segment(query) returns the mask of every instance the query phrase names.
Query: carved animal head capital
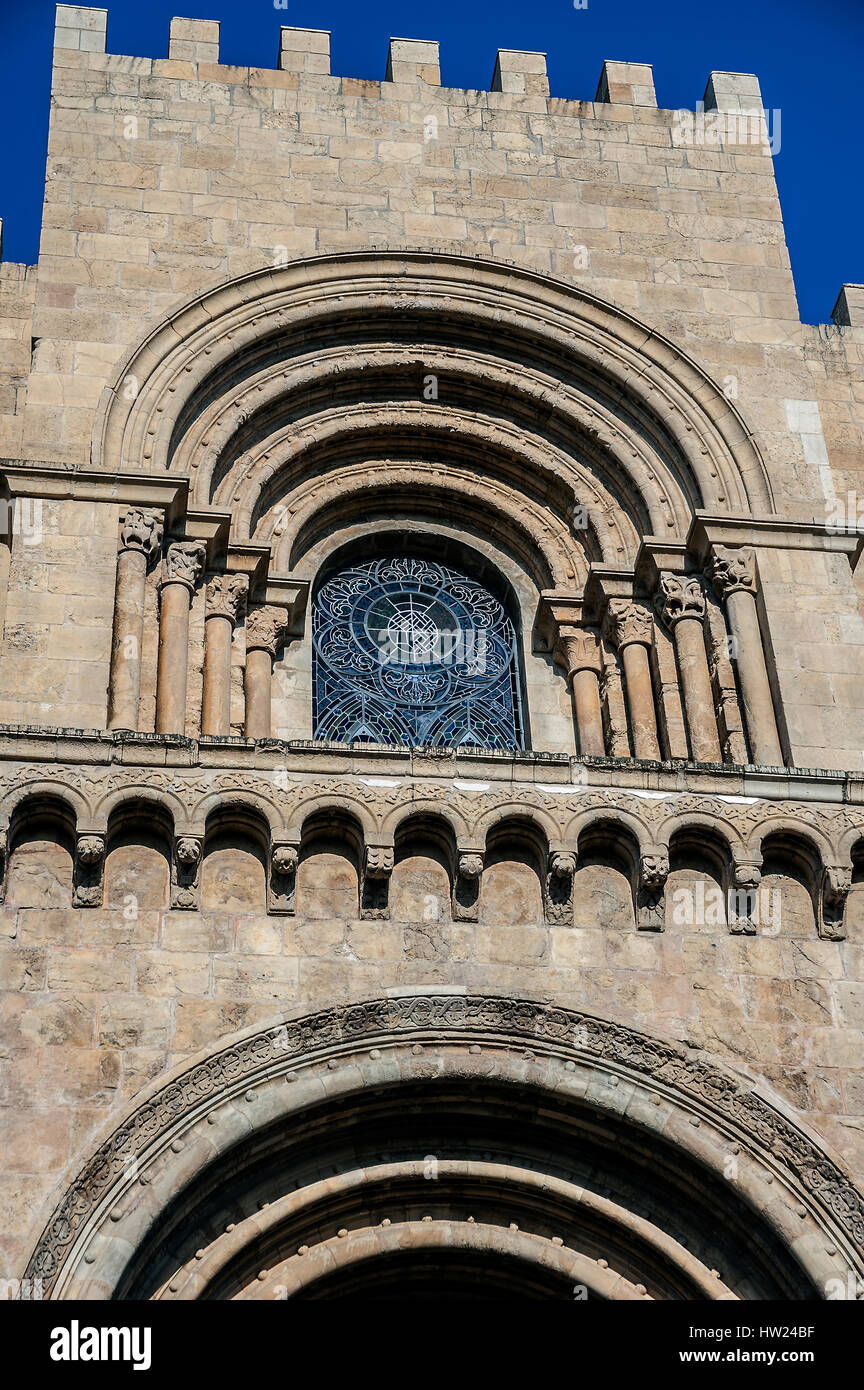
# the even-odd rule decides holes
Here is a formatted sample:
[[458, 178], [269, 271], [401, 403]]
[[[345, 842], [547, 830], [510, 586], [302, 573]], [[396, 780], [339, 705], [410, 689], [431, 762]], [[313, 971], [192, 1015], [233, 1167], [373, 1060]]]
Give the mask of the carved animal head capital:
[[483, 872], [484, 862], [482, 854], [469, 852], [459, 854], [458, 865], [458, 872], [460, 877], [467, 880], [476, 880], [480, 878]]
[[216, 616], [227, 618], [235, 624], [245, 608], [248, 589], [248, 576], [238, 574], [213, 576], [207, 586], [207, 617]]
[[653, 621], [650, 609], [644, 604], [624, 599], [614, 599], [609, 602], [605, 618], [605, 628], [607, 637], [613, 646], [620, 648], [629, 644], [636, 643], [651, 647], [653, 640]]
[[202, 541], [184, 541], [171, 543], [166, 552], [162, 580], [163, 585], [173, 583], [181, 583], [187, 586], [191, 592], [195, 589], [202, 575], [206, 556], [206, 544]]
[[202, 851], [201, 839], [194, 837], [181, 837], [176, 843], [176, 859], [183, 865], [190, 866], [195, 864], [199, 861]]
[[709, 568], [709, 573], [718, 596], [724, 600], [731, 594], [738, 591], [756, 592], [755, 550], [751, 547], [730, 548], [719, 545], [713, 547], [713, 553]]
[[571, 879], [576, 871], [576, 856], [568, 852], [555, 852], [550, 856], [549, 867], [551, 874], [555, 877], [562, 879]]
[[367, 878], [380, 879], [389, 877], [393, 871], [394, 863], [394, 852], [392, 848], [377, 846], [367, 846], [365, 852], [365, 874]]
[[642, 853], [640, 861], [640, 875], [642, 886], [650, 890], [657, 890], [663, 887], [669, 874], [669, 857], [667, 851], [660, 849]]
[[288, 627], [288, 615], [286, 610], [272, 607], [259, 607], [250, 612], [246, 622], [246, 651], [257, 649], [267, 650], [274, 659], [278, 649], [285, 637]]
[[851, 888], [852, 878], [852, 869], [844, 866], [836, 865], [826, 865], [824, 871], [823, 890], [826, 901], [831, 905], [839, 906], [845, 902]]
[[103, 837], [95, 835], [86, 835], [79, 837], [76, 847], [78, 862], [84, 865], [91, 866], [102, 862], [105, 852], [105, 842]]
[[672, 629], [682, 619], [693, 618], [703, 621], [706, 610], [706, 602], [701, 579], [695, 576], [676, 575], [670, 572], [662, 572], [659, 579], [659, 589], [655, 596], [655, 606], [659, 617]]
[[148, 509], [138, 508], [131, 508], [126, 512], [120, 533], [120, 550], [138, 550], [145, 555], [148, 561], [155, 555], [161, 545], [163, 528], [161, 518], [158, 513]]
[[273, 847], [271, 858], [271, 865], [274, 872], [283, 876], [288, 876], [296, 872], [299, 857], [297, 847], [286, 845], [277, 845]]

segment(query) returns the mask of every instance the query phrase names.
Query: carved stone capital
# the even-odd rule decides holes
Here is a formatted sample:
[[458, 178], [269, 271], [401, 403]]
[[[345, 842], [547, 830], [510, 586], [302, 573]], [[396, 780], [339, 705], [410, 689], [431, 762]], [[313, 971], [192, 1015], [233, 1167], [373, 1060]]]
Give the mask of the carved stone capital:
[[599, 677], [602, 667], [602, 656], [599, 640], [599, 635], [595, 629], [568, 625], [560, 630], [560, 644], [568, 675], [572, 679], [580, 670], [590, 669]]
[[669, 853], [661, 848], [643, 852], [640, 859], [640, 880], [642, 887], [651, 891], [657, 891], [663, 888], [669, 873]]
[[392, 873], [394, 866], [394, 852], [392, 848], [377, 846], [367, 846], [365, 852], [364, 870], [366, 878], [378, 879], [388, 878]]
[[214, 576], [208, 583], [206, 593], [206, 617], [218, 616], [228, 618], [234, 625], [245, 609], [248, 590], [248, 576], [240, 574]]
[[101, 862], [105, 854], [105, 842], [103, 836], [93, 835], [84, 835], [78, 838], [76, 848], [77, 858], [80, 863], [89, 867]]
[[163, 528], [160, 515], [152, 510], [140, 508], [130, 508], [126, 513], [120, 531], [120, 550], [136, 550], [144, 554], [148, 561], [155, 555], [161, 545]]
[[736, 890], [755, 890], [761, 882], [761, 868], [755, 861], [739, 861], [733, 865], [733, 885]]
[[818, 933], [821, 939], [842, 940], [846, 938], [845, 911], [846, 902], [852, 885], [852, 868], [843, 865], [827, 864], [823, 870], [818, 919]]
[[273, 659], [288, 630], [288, 614], [285, 609], [270, 607], [262, 607], [251, 610], [246, 621], [246, 652], [257, 649], [266, 650]]
[[828, 864], [824, 868], [823, 891], [826, 901], [835, 907], [844, 904], [851, 888], [852, 880], [852, 869], [844, 866]]
[[731, 594], [738, 591], [744, 591], [756, 594], [755, 550], [751, 547], [730, 548], [715, 544], [707, 572], [713, 582], [715, 590], [723, 601]]
[[73, 906], [85, 908], [101, 907], [103, 899], [103, 874], [106, 848], [105, 837], [99, 834], [88, 833], [79, 836], [76, 842], [73, 875]]
[[191, 866], [197, 864], [201, 858], [202, 848], [202, 841], [196, 837], [181, 837], [176, 844], [176, 857], [179, 863], [185, 866]]
[[185, 541], [171, 543], [166, 552], [163, 569], [162, 582], [163, 586], [172, 583], [183, 583], [192, 593], [202, 576], [206, 555], [206, 544], [202, 541]]
[[277, 845], [272, 848], [271, 861], [271, 867], [274, 872], [285, 877], [295, 874], [299, 861], [298, 848], [288, 845]]
[[633, 643], [638, 643], [650, 648], [653, 641], [653, 618], [650, 610], [646, 605], [626, 599], [612, 599], [608, 605], [605, 618], [605, 630], [609, 641], [618, 649]]
[[702, 622], [706, 612], [706, 601], [701, 579], [696, 576], [677, 575], [670, 572], [662, 572], [659, 577], [659, 587], [655, 597], [655, 608], [659, 617], [671, 630], [681, 619], [694, 618]]
[[576, 855], [568, 852], [555, 852], [550, 855], [549, 864], [549, 871], [555, 877], [561, 879], [571, 879], [576, 871]]
[[458, 860], [458, 872], [460, 877], [470, 881], [477, 880], [481, 877], [484, 866], [483, 856], [478, 853], [460, 853]]

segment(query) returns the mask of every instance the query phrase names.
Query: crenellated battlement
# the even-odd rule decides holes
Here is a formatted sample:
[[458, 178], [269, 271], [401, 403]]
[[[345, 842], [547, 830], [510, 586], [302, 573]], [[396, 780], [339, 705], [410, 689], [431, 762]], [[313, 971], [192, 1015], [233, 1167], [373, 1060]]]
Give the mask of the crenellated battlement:
[[[327, 79], [331, 83], [359, 81], [348, 74], [330, 74], [330, 31], [281, 26], [275, 69], [261, 69], [220, 63], [220, 22], [176, 17], [170, 22], [168, 59], [135, 60], [136, 64], [151, 61], [153, 75], [195, 77], [203, 81], [267, 84], [267, 72], [272, 73], [273, 85], [281, 85], [277, 75], [289, 73], [303, 79]], [[497, 51], [488, 95], [514, 99], [514, 106], [524, 111], [526, 98], [551, 102], [556, 110], [563, 102], [579, 106], [630, 107], [642, 112], [658, 109], [651, 64], [614, 60], [605, 61], [593, 99], [551, 96], [544, 53], [503, 49]], [[68, 65], [70, 54], [107, 55], [107, 10], [58, 4], [55, 34], [55, 62]], [[395, 37], [390, 39], [384, 77], [379, 85], [441, 87], [438, 41]], [[759, 113], [762, 109], [758, 79], [754, 75], [712, 71], [700, 105], [704, 110], [737, 113]], [[480, 89], [450, 89], [444, 91], [470, 92], [476, 97], [484, 95]], [[198, 72], [178, 71], [177, 64], [198, 68]], [[608, 110], [597, 114], [608, 118]]]

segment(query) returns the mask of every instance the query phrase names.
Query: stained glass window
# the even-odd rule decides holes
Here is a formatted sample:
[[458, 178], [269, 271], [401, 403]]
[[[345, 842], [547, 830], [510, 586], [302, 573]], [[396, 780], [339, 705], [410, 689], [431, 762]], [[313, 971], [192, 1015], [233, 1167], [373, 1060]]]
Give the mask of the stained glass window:
[[467, 575], [424, 558], [399, 556], [351, 565], [326, 579], [318, 589], [313, 608], [314, 698], [315, 738], [350, 743], [368, 741], [390, 744], [452, 746], [470, 745], [505, 750], [523, 747], [515, 628], [505, 606], [489, 589]]

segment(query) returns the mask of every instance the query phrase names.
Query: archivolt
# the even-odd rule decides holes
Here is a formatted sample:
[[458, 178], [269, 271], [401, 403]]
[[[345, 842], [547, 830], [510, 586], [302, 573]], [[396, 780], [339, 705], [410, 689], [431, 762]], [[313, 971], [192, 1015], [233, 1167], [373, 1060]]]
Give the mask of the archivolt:
[[[629, 316], [571, 286], [513, 266], [444, 254], [359, 252], [309, 259], [224, 284], [182, 307], [129, 356], [100, 409], [93, 446], [94, 463], [110, 468], [171, 469], [193, 475], [193, 499], [200, 506], [231, 498], [251, 528], [266, 506], [289, 494], [298, 468], [315, 468], [330, 450], [351, 452], [352, 442], [326, 426], [335, 412], [356, 425], [371, 414], [403, 457], [423, 456], [447, 476], [459, 451], [476, 452], [485, 438], [484, 477], [515, 482], [565, 527], [573, 498], [595, 513], [594, 525], [619, 527], [605, 558], [631, 559], [638, 534], [682, 534], [695, 508], [772, 512], [772, 498], [761, 456], [733, 404], [682, 351]], [[437, 380], [437, 398], [424, 400], [423, 382]]]
[[[153, 1086], [104, 1141], [69, 1187], [39, 1240], [26, 1272], [51, 1298], [153, 1297], [160, 1288], [181, 1294], [195, 1250], [263, 1206], [286, 1197], [285, 1171], [344, 1174], [318, 1203], [307, 1176], [295, 1208], [318, 1213], [311, 1221], [265, 1223], [276, 1245], [259, 1224], [250, 1243], [223, 1252], [243, 1266], [233, 1285], [211, 1296], [242, 1297], [244, 1272], [330, 1240], [337, 1228], [368, 1229], [371, 1183], [357, 1200], [357, 1168], [375, 1168], [374, 1144], [405, 1150], [413, 1125], [444, 1120], [470, 1143], [471, 1201], [494, 1213], [477, 1219], [527, 1232], [582, 1254], [607, 1240], [620, 1252], [622, 1270], [643, 1266], [654, 1296], [701, 1297], [705, 1274], [674, 1258], [679, 1213], [688, 1208], [687, 1247], [702, 1246], [712, 1267], [727, 1266], [718, 1286], [744, 1297], [824, 1297], [826, 1280], [864, 1269], [864, 1201], [842, 1169], [764, 1088], [678, 1043], [548, 1004], [504, 997], [423, 992], [333, 1007], [242, 1034]], [[589, 1173], [616, 1172], [611, 1193], [593, 1195], [573, 1227], [573, 1165], [584, 1151]], [[513, 1186], [476, 1170], [476, 1160], [515, 1162], [507, 1142], [519, 1135], [523, 1166], [561, 1180], [555, 1186], [515, 1175]], [[385, 1200], [405, 1201], [409, 1221], [440, 1199], [436, 1183], [416, 1183], [417, 1172], [401, 1172], [409, 1188], [384, 1187]], [[218, 1290], [220, 1261], [214, 1244], [212, 1289]], [[422, 1157], [430, 1134], [414, 1132]], [[463, 1179], [446, 1169], [441, 1186]], [[625, 1197], [631, 1216], [615, 1215]], [[644, 1223], [662, 1226], [660, 1239]]]

